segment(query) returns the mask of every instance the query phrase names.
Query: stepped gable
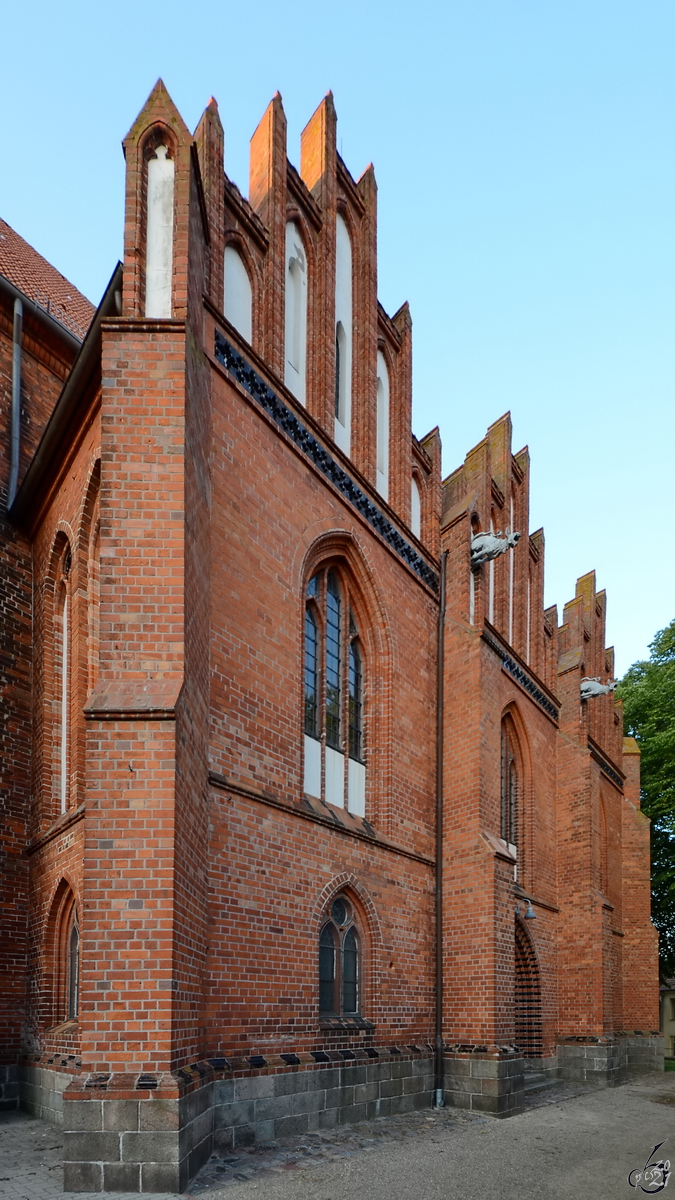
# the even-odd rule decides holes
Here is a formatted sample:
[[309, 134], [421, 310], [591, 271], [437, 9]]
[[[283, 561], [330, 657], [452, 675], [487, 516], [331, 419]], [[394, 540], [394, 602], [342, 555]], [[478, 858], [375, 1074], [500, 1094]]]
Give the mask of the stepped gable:
[[83, 339], [95, 313], [95, 306], [68, 280], [49, 263], [6, 222], [0, 218], [0, 272], [15, 287], [79, 338]]

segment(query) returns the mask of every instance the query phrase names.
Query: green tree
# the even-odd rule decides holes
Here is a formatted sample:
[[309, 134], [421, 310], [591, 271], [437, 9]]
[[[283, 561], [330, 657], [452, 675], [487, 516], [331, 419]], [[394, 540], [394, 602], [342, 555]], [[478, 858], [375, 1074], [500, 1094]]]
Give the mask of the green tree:
[[650, 646], [650, 660], [634, 663], [622, 679], [618, 693], [624, 703], [624, 722], [626, 735], [635, 737], [641, 751], [641, 808], [651, 820], [651, 864], [652, 918], [660, 933], [659, 944], [660, 969], [663, 977], [675, 976], [675, 620], [657, 634]]

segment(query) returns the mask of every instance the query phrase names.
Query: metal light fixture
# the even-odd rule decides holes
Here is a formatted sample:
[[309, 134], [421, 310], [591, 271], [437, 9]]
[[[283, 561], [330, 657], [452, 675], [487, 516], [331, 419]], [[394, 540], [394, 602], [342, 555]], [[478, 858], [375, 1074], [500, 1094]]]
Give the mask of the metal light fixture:
[[516, 905], [515, 914], [518, 917], [523, 916], [524, 919], [536, 919], [536, 914], [533, 909], [531, 900], [528, 899], [527, 904], [527, 909], [524, 914], [521, 914], [519, 901]]

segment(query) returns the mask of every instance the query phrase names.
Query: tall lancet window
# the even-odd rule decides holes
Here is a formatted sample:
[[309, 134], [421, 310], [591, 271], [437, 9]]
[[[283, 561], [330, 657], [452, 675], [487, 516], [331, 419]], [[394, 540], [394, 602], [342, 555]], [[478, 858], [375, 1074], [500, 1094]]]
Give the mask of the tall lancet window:
[[80, 965], [80, 938], [76, 911], [70, 931], [68, 950], [68, 1009], [67, 1013], [68, 1019], [77, 1019], [79, 1010], [79, 987]]
[[389, 461], [389, 418], [390, 402], [389, 379], [386, 363], [382, 352], [377, 353], [377, 394], [376, 467], [376, 488], [386, 501], [388, 499]]
[[168, 155], [168, 146], [161, 145], [156, 148], [155, 157], [149, 160], [147, 166], [147, 224], [146, 249], [145, 316], [155, 318], [166, 318], [172, 315], [173, 218], [174, 198], [174, 162]]
[[350, 454], [351, 427], [352, 333], [352, 253], [350, 236], [344, 220], [339, 214], [336, 220], [336, 273], [335, 296], [336, 362], [334, 435], [336, 443], [345, 453]]
[[289, 222], [286, 227], [286, 272], [285, 295], [285, 384], [304, 406], [306, 400], [307, 280], [307, 260], [300, 233], [296, 224]]
[[248, 343], [252, 344], [252, 291], [248, 272], [240, 255], [234, 246], [227, 244], [224, 254], [224, 313], [226, 318], [238, 331]]
[[70, 648], [70, 608], [68, 582], [71, 559], [69, 549], [66, 549], [62, 564], [62, 576], [59, 590], [57, 594], [57, 603], [54, 644], [56, 655], [55, 667], [56, 701], [56, 737], [58, 745], [58, 756], [56, 764], [58, 802], [61, 813], [67, 812], [69, 795], [68, 767], [69, 751], [71, 657]]
[[98, 680], [100, 623], [100, 520], [96, 519], [90, 548], [88, 586], [88, 690], [92, 692]]

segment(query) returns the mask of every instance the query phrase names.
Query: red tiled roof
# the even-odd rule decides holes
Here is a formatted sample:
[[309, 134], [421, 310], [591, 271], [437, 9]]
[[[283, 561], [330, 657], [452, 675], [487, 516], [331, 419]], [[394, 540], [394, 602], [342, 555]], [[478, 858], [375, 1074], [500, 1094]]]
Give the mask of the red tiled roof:
[[0, 273], [21, 292], [79, 338], [83, 339], [95, 312], [94, 306], [74, 286], [0, 218]]

